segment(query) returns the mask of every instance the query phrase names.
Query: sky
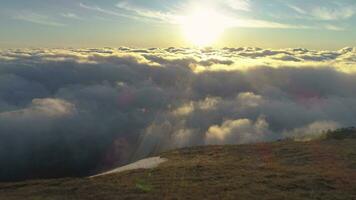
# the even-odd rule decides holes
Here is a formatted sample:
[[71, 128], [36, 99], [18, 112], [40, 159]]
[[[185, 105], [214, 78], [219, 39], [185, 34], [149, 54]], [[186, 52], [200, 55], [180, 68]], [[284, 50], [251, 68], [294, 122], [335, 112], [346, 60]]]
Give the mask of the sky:
[[266, 48], [278, 48], [301, 47], [313, 49], [340, 49], [347, 46], [356, 46], [356, 2], [352, 0], [223, 0], [179, 0], [103, 0], [99, 1], [89, 0], [14, 0], [10, 1], [0, 0], [0, 48], [45, 47], [117, 47], [121, 46], [140, 47], [167, 47], [171, 46], [188, 47], [202, 44], [219, 47], [252, 46]]

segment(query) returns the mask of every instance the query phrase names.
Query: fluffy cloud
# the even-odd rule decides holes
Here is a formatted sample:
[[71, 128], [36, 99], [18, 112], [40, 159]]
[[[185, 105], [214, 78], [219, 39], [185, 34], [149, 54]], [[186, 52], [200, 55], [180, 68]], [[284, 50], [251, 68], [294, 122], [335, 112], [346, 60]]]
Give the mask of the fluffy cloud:
[[304, 127], [298, 128], [288, 132], [285, 132], [284, 134], [295, 139], [295, 140], [302, 141], [308, 141], [319, 138], [323, 135], [323, 133], [329, 130], [334, 130], [338, 128], [340, 128], [340, 126], [338, 123], [331, 121], [318, 121], [313, 123], [312, 123]]
[[28, 108], [7, 112], [4, 112], [0, 113], [0, 118], [5, 119], [3, 118], [7, 118], [11, 121], [13, 120], [20, 119], [26, 122], [28, 119], [39, 118], [44, 118], [40, 120], [44, 120], [50, 118], [54, 118], [66, 116], [72, 114], [74, 111], [73, 105], [63, 100], [57, 99], [52, 99], [48, 98], [46, 99], [33, 99], [32, 102]]
[[148, 155], [169, 149], [209, 144], [237, 144], [263, 141], [289, 137], [313, 138], [324, 130], [355, 125], [356, 117], [356, 50], [348, 47], [338, 51], [313, 51], [305, 49], [286, 49], [278, 50], [254, 48], [194, 49], [181, 48], [153, 49], [134, 49], [122, 47], [118, 49], [107, 48], [101, 49], [25, 49], [0, 51], [0, 162], [4, 163], [0, 172], [0, 180], [6, 180], [42, 177], [85, 176], [106, 168], [123, 164]]
[[211, 126], [206, 134], [206, 144], [238, 144], [251, 143], [266, 140], [265, 135], [269, 133], [268, 126], [269, 126], [265, 119], [259, 118], [255, 123], [248, 119], [228, 120], [223, 122], [222, 126]]

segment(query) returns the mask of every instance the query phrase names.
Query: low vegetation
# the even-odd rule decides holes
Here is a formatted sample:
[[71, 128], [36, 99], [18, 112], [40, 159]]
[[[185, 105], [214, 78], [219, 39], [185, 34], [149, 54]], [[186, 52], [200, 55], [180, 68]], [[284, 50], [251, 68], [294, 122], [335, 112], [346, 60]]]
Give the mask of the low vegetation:
[[66, 200], [83, 199], [87, 200], [136, 199], [245, 199], [253, 200], [268, 199], [284, 199], [295, 200], [300, 199], [347, 200], [356, 198], [356, 129], [350, 128], [326, 133], [325, 139], [306, 142], [296, 142], [287, 140], [270, 143], [263, 143], [250, 145], [197, 147], [171, 151], [160, 155], [168, 159], [168, 161], [153, 169], [145, 170], [135, 170], [93, 178], [74, 178], [47, 180], [39, 180], [11, 183], [0, 183], [0, 200], [7, 200], [25, 199], [30, 200]]

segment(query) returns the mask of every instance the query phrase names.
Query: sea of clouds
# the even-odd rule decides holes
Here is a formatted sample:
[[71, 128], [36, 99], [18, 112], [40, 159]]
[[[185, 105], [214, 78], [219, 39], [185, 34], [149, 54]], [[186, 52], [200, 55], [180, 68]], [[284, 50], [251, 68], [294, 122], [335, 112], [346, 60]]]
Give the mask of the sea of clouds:
[[123, 164], [166, 150], [197, 145], [240, 144], [268, 141], [289, 137], [307, 139], [316, 138], [325, 130], [354, 126], [356, 122], [356, 48], [345, 48], [338, 51], [316, 51], [304, 49], [287, 49], [277, 50], [254, 48], [194, 49], [187, 48], [147, 49], [123, 48], [81, 49], [16, 49], [0, 50], [0, 180], [15, 180], [19, 179], [90, 175], [98, 171]]

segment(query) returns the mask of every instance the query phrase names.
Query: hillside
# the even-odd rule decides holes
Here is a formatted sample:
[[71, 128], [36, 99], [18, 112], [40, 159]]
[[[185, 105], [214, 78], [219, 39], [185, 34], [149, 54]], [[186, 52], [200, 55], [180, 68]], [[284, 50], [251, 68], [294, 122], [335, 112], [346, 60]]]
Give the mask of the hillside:
[[342, 136], [328, 133], [326, 139], [308, 142], [295, 142], [290, 140], [249, 145], [227, 146], [210, 146], [189, 148], [167, 152], [159, 155], [169, 160], [161, 164], [157, 168], [145, 170], [141, 169], [106, 175], [93, 178], [74, 178], [51, 180], [40, 180], [12, 183], [0, 183], [0, 200], [15, 200], [19, 199], [38, 200], [64, 200], [84, 199], [88, 200], [133, 199], [268, 199], [321, 199], [325, 200], [346, 199], [356, 199], [356, 143], [355, 134], [346, 134]]

